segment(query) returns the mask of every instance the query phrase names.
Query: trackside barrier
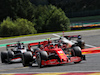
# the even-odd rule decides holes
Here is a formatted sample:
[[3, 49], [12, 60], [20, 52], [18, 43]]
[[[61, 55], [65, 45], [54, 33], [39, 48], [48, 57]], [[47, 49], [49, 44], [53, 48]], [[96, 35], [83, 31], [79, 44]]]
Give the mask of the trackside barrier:
[[79, 30], [84, 29], [95, 28], [99, 28], [100, 26], [100, 24], [94, 24], [90, 25], [80, 25], [70, 26], [71, 30]]
[[92, 48], [82, 49], [82, 54], [91, 54], [96, 53], [100, 53], [100, 47], [94, 47]]
[[100, 75], [100, 72], [59, 72], [61, 73], [57, 72], [55, 73], [22, 73], [10, 74], [0, 74], [1, 75]]

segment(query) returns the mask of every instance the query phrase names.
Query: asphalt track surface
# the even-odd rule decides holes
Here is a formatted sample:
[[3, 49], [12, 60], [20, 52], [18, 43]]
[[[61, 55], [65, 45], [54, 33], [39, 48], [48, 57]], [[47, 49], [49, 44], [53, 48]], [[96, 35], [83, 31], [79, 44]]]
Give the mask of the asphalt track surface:
[[[46, 66], [42, 68], [38, 68], [37, 64], [36, 64], [31, 67], [24, 67], [23, 68], [22, 63], [5, 64], [1, 63], [1, 59], [0, 61], [0, 73], [39, 73], [43, 72], [41, 73], [46, 72], [100, 72], [100, 54], [87, 54], [86, 57], [87, 60], [85, 61], [80, 62], [82, 63], [74, 64], [75, 63], [66, 64], [58, 66]], [[83, 36], [83, 40], [85, 40], [86, 44], [92, 45], [97, 47], [100, 46], [100, 30], [94, 30], [92, 31], [91, 30], [87, 31], [73, 32], [71, 32], [63, 33], [66, 35], [81, 35]], [[53, 38], [55, 37], [51, 34], [47, 34], [43, 35], [34, 36], [19, 38], [15, 39], [3, 40], [0, 41], [0, 44], [10, 43], [15, 42], [20, 40], [21, 41], [26, 41], [35, 40], [47, 38]], [[1, 51], [6, 50], [6, 48], [5, 47], [1, 47], [0, 50]], [[58, 35], [62, 35], [62, 33], [57, 33]]]

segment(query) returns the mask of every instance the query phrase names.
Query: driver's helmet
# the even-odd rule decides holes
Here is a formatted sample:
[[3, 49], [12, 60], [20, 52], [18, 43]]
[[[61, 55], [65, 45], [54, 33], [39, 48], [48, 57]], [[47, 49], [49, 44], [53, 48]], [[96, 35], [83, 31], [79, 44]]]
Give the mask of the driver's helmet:
[[18, 49], [21, 49], [21, 45], [22, 44], [18, 43]]
[[21, 43], [18, 41], [17, 45], [18, 49], [21, 49]]
[[82, 36], [80, 35], [78, 35], [78, 39], [82, 39]]

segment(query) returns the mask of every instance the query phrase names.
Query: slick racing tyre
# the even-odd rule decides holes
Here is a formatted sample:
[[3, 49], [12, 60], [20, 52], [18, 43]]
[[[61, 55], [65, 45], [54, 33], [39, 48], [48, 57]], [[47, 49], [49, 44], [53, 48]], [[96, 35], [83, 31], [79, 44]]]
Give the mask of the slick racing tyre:
[[1, 51], [1, 62], [3, 63], [7, 63], [7, 56], [8, 52], [7, 51], [3, 51], [2, 53]]
[[42, 60], [47, 60], [48, 59], [48, 55], [46, 51], [40, 51], [39, 53], [38, 51], [36, 58], [38, 65], [39, 68], [42, 68], [43, 67], [42, 62]]
[[72, 47], [72, 48], [71, 52], [72, 56], [76, 56], [81, 57], [82, 55], [81, 48], [79, 46], [76, 46]]
[[30, 52], [25, 52], [24, 54], [23, 52], [22, 59], [22, 63], [24, 67], [28, 66], [32, 66], [32, 63], [31, 63], [33, 59], [32, 57], [33, 57], [32, 53]]
[[[78, 46], [74, 46], [76, 47], [73, 47], [71, 52], [72, 56], [75, 56], [82, 57], [82, 55], [81, 48]], [[80, 63], [82, 61], [77, 61], [79, 62], [74, 62], [76, 65], [76, 63]]]

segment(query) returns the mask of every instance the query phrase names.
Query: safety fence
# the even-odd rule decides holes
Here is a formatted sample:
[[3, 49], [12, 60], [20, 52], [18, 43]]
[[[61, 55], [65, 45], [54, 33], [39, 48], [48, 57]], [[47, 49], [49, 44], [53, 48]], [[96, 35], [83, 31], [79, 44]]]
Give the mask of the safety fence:
[[99, 28], [100, 26], [100, 22], [80, 22], [78, 23], [71, 23], [70, 28], [71, 26], [71, 30], [77, 30], [84, 29], [95, 28]]

